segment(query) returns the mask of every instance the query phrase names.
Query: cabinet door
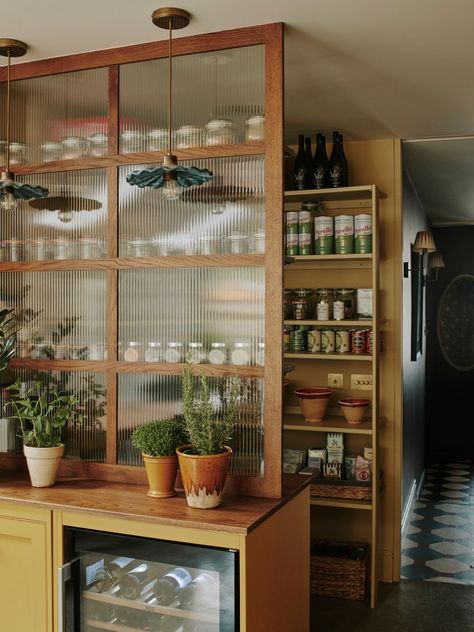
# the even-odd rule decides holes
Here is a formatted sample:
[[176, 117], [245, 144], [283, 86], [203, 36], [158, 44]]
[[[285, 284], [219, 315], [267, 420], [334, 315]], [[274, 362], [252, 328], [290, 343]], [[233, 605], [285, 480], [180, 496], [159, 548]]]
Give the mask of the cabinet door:
[[51, 568], [50, 555], [50, 527], [47, 521], [25, 520], [0, 508], [0, 611], [1, 629], [19, 632], [51, 632], [52, 628]]

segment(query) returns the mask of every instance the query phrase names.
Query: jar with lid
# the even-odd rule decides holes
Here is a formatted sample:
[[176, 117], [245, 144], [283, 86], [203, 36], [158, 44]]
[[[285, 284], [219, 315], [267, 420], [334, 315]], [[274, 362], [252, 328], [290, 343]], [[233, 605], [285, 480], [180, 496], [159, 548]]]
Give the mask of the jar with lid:
[[127, 256], [136, 257], [144, 257], [151, 256], [153, 247], [151, 241], [146, 239], [137, 238], [127, 241]]
[[168, 342], [167, 349], [165, 353], [165, 361], [169, 363], [179, 363], [183, 361], [183, 344], [180, 342]]
[[288, 320], [292, 319], [293, 315], [292, 301], [294, 297], [294, 289], [284, 289], [283, 294], [283, 302], [284, 320]]
[[231, 354], [231, 364], [238, 366], [250, 365], [250, 342], [234, 342], [233, 348]]
[[142, 346], [140, 342], [134, 341], [130, 341], [132, 342], [128, 342], [127, 348], [125, 350], [123, 356], [124, 361], [129, 362], [138, 362], [141, 358], [141, 354]]
[[221, 238], [215, 235], [200, 235], [199, 238], [199, 253], [202, 255], [209, 255], [216, 254], [220, 253], [222, 249]]
[[51, 240], [52, 255], [53, 259], [60, 260], [71, 259], [71, 242], [67, 239], [58, 238]]
[[168, 130], [164, 128], [157, 128], [149, 131], [147, 135], [147, 146], [149, 151], [162, 151], [168, 149]]
[[205, 352], [203, 348], [203, 342], [190, 342], [188, 346], [188, 355], [191, 362], [197, 364], [205, 362], [206, 356]]
[[145, 362], [160, 362], [161, 358], [161, 343], [154, 341], [149, 341], [147, 347], [145, 351], [144, 358]]
[[252, 249], [255, 254], [265, 254], [265, 230], [259, 230], [254, 232], [252, 236]]
[[43, 238], [28, 240], [25, 244], [25, 250], [26, 252], [25, 256], [26, 260], [35, 261], [43, 261], [49, 259], [48, 245], [48, 241]]
[[123, 131], [120, 136], [121, 142], [121, 153], [130, 153], [139, 152], [143, 150], [145, 142], [145, 138], [143, 133], [138, 130], [130, 129]]
[[211, 342], [211, 351], [209, 352], [208, 359], [210, 364], [216, 364], [221, 365], [226, 363], [227, 359], [227, 353], [226, 344], [223, 342]]
[[10, 145], [10, 164], [12, 165], [25, 163], [27, 161], [27, 157], [28, 149], [26, 145], [22, 143], [16, 142], [12, 142]]
[[102, 253], [101, 240], [95, 238], [89, 237], [82, 237], [78, 240], [79, 250], [79, 257], [83, 259], [97, 259], [102, 257]]
[[312, 298], [312, 290], [308, 289], [295, 289], [292, 301], [292, 316], [294, 320], [305, 320], [310, 318], [312, 303], [311, 296]]
[[248, 235], [243, 233], [234, 232], [229, 235], [230, 251], [231, 254], [245, 254], [248, 250]]
[[176, 148], [181, 149], [202, 146], [202, 141], [203, 131], [202, 127], [195, 125], [184, 125], [177, 129], [176, 134]]
[[335, 301], [339, 301], [344, 303], [344, 319], [351, 319], [355, 318], [357, 312], [356, 289], [350, 288], [338, 288], [334, 290], [335, 294]]
[[250, 118], [246, 120], [245, 125], [245, 137], [246, 141], [254, 141], [263, 140], [265, 136], [265, 115], [257, 115]]
[[265, 344], [262, 340], [262, 342], [258, 342], [257, 346], [257, 350], [255, 360], [256, 365], [260, 366], [264, 366], [265, 354]]
[[[105, 343], [92, 343], [88, 345], [88, 354], [89, 360], [99, 361], [107, 359], [107, 351]], [[134, 348], [130, 346], [133, 344], [141, 344], [139, 343], [129, 343], [129, 348]], [[138, 350], [139, 347], [135, 348]], [[135, 361], [133, 360], [127, 360], [130, 361]]]
[[17, 239], [13, 238], [4, 242], [6, 246], [7, 252], [7, 260], [13, 262], [23, 261], [24, 256], [24, 249], [25, 245], [24, 241]]
[[90, 156], [99, 157], [107, 155], [108, 151], [108, 138], [107, 134], [101, 133], [97, 133], [87, 138], [89, 145], [89, 152], [88, 152]]
[[46, 141], [40, 146], [41, 152], [41, 160], [44, 162], [56, 161], [62, 159], [63, 152], [63, 148], [61, 143], [53, 141]]
[[213, 146], [225, 144], [232, 144], [236, 142], [235, 133], [235, 128], [232, 122], [226, 119], [212, 119], [205, 126], [205, 144], [208, 146]]
[[0, 140], [0, 164], [2, 165], [6, 165], [6, 149], [7, 145], [6, 141], [2, 140]]
[[332, 318], [333, 313], [334, 291], [332, 288], [320, 288], [316, 290], [316, 316], [317, 320], [328, 320]]
[[63, 153], [62, 158], [66, 160], [73, 159], [78, 159], [86, 156], [87, 152], [87, 140], [81, 137], [72, 136], [62, 139], [62, 151]]

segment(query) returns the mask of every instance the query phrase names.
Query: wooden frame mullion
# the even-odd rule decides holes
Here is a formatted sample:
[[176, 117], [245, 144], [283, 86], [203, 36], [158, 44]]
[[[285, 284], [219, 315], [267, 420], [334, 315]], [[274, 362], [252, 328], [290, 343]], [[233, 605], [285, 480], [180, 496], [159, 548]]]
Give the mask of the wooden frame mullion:
[[108, 68], [108, 123], [107, 127], [108, 143], [108, 154], [119, 154], [119, 66], [115, 64]]

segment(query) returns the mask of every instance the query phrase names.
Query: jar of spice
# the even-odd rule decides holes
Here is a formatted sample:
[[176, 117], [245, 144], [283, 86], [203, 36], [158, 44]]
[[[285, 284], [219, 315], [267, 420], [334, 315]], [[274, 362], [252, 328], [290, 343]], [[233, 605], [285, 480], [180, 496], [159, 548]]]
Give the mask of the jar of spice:
[[99, 157], [107, 155], [108, 151], [108, 138], [106, 134], [102, 133], [96, 133], [91, 136], [87, 139], [89, 143], [89, 156]]
[[316, 316], [317, 320], [328, 320], [332, 318], [333, 314], [334, 290], [331, 288], [320, 288], [316, 290]]
[[294, 292], [294, 296], [292, 300], [292, 316], [294, 320], [305, 320], [310, 318], [311, 306], [311, 300], [312, 290], [308, 289], [295, 289]]
[[233, 365], [242, 366], [250, 364], [250, 342], [235, 342], [231, 354], [231, 362]]
[[54, 259], [59, 260], [63, 260], [71, 258], [71, 244], [70, 240], [58, 238], [51, 241], [52, 253]]
[[340, 301], [344, 303], [344, 319], [351, 319], [355, 317], [357, 311], [356, 294], [356, 290], [351, 288], [339, 288], [334, 290], [335, 294], [335, 301]]
[[253, 233], [252, 240], [252, 249], [255, 254], [265, 254], [265, 230], [260, 230]]
[[168, 130], [164, 128], [156, 128], [158, 129], [153, 129], [148, 132], [147, 137], [148, 151], [162, 151], [168, 149]]
[[212, 342], [211, 345], [211, 350], [208, 356], [209, 363], [221, 365], [226, 363], [227, 359], [227, 353], [226, 344], [223, 342]]
[[27, 153], [28, 149], [26, 145], [22, 143], [16, 142], [12, 142], [10, 145], [10, 164], [12, 165], [25, 163], [27, 160]]
[[190, 342], [188, 346], [188, 354], [191, 362], [198, 364], [200, 363], [204, 363], [206, 355], [204, 351], [202, 342]]
[[41, 161], [47, 162], [61, 160], [63, 153], [63, 148], [61, 143], [53, 141], [46, 141], [40, 146], [41, 152]]
[[231, 254], [243, 254], [247, 252], [248, 248], [248, 235], [243, 233], [234, 232], [229, 235], [230, 249]]
[[136, 257], [146, 257], [152, 255], [152, 242], [146, 239], [134, 239], [127, 242], [127, 256]]
[[133, 341], [128, 343], [127, 349], [125, 350], [123, 355], [123, 359], [128, 362], [135, 362], [139, 361], [141, 354], [141, 343]]
[[183, 361], [183, 344], [180, 342], [168, 342], [167, 349], [165, 353], [165, 361], [169, 363], [179, 363]]
[[176, 132], [176, 148], [181, 149], [202, 146], [202, 141], [203, 131], [202, 127], [194, 125], [182, 125]]
[[258, 115], [250, 118], [246, 120], [245, 125], [245, 139], [248, 141], [252, 141], [263, 140], [265, 136], [265, 115]]
[[62, 139], [62, 149], [63, 153], [62, 158], [66, 160], [71, 159], [78, 159], [84, 157], [87, 153], [87, 141], [81, 137], [72, 136]]
[[102, 253], [101, 242], [99, 239], [88, 237], [81, 237], [79, 240], [79, 254], [80, 258], [85, 259], [97, 259], [102, 257]]
[[230, 120], [224, 119], [213, 119], [208, 122], [205, 127], [205, 144], [208, 146], [213, 146], [225, 144], [231, 144], [235, 143], [235, 129], [233, 124]]
[[201, 235], [199, 238], [199, 253], [202, 255], [208, 255], [217, 254], [221, 252], [221, 245], [220, 238], [214, 235]]
[[148, 343], [147, 350], [145, 350], [144, 358], [145, 362], [159, 362], [161, 358], [161, 343], [159, 342], [152, 341]]
[[121, 153], [130, 153], [139, 152], [143, 150], [145, 142], [145, 138], [143, 133], [138, 130], [130, 129], [123, 131], [120, 136], [121, 140]]
[[24, 242], [20, 240], [14, 238], [6, 241], [5, 242], [7, 249], [7, 260], [13, 262], [17, 262], [23, 260], [24, 256]]

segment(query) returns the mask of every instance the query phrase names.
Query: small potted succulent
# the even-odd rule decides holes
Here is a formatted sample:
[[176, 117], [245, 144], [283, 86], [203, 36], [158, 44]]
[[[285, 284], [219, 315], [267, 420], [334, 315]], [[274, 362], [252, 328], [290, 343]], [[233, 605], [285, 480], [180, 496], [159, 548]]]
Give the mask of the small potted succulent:
[[31, 480], [32, 486], [37, 487], [48, 487], [54, 485], [61, 459], [64, 453], [64, 445], [62, 441], [62, 432], [69, 421], [80, 421], [82, 415], [79, 411], [77, 398], [73, 395], [60, 393], [57, 388], [48, 389], [43, 382], [37, 381], [29, 385], [24, 385], [18, 380], [13, 384], [9, 386], [10, 398], [6, 405], [13, 411], [12, 419], [16, 420], [19, 425], [21, 438], [23, 439], [24, 451]]
[[148, 496], [160, 498], [167, 498], [176, 495], [174, 487], [178, 468], [178, 458], [175, 450], [186, 441], [187, 437], [182, 424], [179, 420], [171, 419], [163, 419], [149, 422], [135, 429], [132, 435], [132, 445], [141, 450], [148, 478], [149, 486]]
[[190, 443], [179, 447], [177, 451], [182, 479], [188, 504], [192, 507], [207, 509], [214, 508], [220, 504], [229, 466], [232, 450], [227, 444], [232, 435], [237, 411], [237, 402], [240, 391], [240, 379], [236, 376], [231, 381], [229, 394], [222, 416], [218, 418], [211, 400], [211, 391], [208, 377], [199, 375], [199, 393], [196, 393], [192, 362], [187, 362], [183, 371], [182, 391], [184, 424]]

